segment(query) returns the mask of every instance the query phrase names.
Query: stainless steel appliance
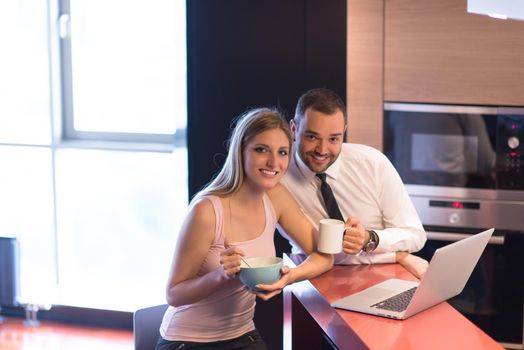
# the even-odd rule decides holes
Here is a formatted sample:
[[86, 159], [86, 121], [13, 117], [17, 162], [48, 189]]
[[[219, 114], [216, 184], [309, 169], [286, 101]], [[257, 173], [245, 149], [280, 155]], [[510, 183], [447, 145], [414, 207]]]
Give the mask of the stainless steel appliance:
[[524, 251], [524, 108], [396, 103], [384, 103], [384, 152], [396, 167], [403, 180], [428, 234], [428, 241], [419, 255], [430, 258], [434, 250], [443, 245], [487, 228], [495, 227], [496, 231], [462, 294], [449, 301], [452, 305], [507, 348], [524, 349], [524, 309], [524, 260], [521, 256]]

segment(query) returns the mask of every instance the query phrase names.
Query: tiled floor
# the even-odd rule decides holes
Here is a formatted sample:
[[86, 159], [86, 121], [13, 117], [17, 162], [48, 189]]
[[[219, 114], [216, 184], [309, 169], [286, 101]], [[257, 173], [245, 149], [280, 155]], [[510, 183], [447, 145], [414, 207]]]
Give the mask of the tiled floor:
[[133, 350], [133, 335], [131, 330], [120, 330], [71, 325], [62, 324], [48, 321], [42, 321], [39, 327], [28, 327], [23, 324], [23, 319], [13, 318], [4, 318], [4, 322], [0, 324], [0, 350], [89, 350], [93, 349], [100, 350]]

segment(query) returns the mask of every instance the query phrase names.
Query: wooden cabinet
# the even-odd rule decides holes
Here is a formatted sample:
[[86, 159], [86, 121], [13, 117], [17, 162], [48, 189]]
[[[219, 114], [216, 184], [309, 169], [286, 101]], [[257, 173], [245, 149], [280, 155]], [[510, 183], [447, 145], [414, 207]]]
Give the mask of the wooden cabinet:
[[490, 17], [467, 13], [467, 0], [370, 0], [364, 1], [348, 0], [348, 38], [347, 93], [349, 122], [348, 141], [368, 144], [382, 150], [382, 110], [384, 101], [487, 105], [524, 106], [524, 21], [494, 19]]
[[485, 16], [467, 13], [467, 2], [454, 0], [389, 0], [385, 2], [384, 99], [388, 101], [427, 102], [462, 104], [501, 105], [524, 105], [524, 21], [500, 20]]
[[347, 5], [348, 16], [347, 23], [348, 27], [347, 80], [348, 142], [368, 144], [381, 150], [382, 147], [383, 84], [383, 77], [384, 37], [383, 33], [384, 17], [383, 11], [384, 7], [383, 0], [348, 0]]

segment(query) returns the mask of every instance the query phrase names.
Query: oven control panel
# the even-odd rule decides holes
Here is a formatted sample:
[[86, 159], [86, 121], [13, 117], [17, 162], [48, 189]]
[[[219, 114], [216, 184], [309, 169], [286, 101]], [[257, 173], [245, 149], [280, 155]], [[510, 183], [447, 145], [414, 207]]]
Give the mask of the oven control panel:
[[496, 176], [497, 181], [496, 188], [514, 190], [524, 190], [524, 116], [520, 115], [499, 115], [497, 129], [497, 153]]
[[522, 220], [522, 213], [524, 213], [524, 201], [495, 200], [483, 199], [474, 200], [461, 198], [441, 197], [432, 197], [410, 194], [410, 197], [424, 226], [441, 226], [469, 228], [474, 227], [495, 227], [499, 230], [523, 231]]

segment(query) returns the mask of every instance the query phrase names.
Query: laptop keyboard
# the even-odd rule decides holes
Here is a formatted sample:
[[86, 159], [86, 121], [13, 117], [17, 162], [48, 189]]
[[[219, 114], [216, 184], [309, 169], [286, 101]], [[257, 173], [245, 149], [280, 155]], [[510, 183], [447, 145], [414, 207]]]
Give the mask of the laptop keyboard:
[[412, 288], [389, 298], [381, 301], [371, 306], [371, 307], [375, 307], [379, 309], [382, 309], [396, 312], [400, 312], [404, 311], [407, 307], [415, 292], [417, 287], [416, 286]]

